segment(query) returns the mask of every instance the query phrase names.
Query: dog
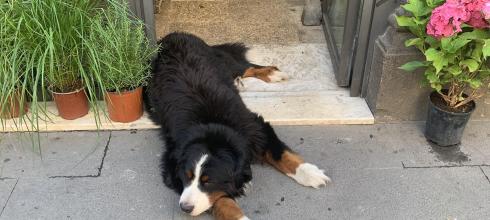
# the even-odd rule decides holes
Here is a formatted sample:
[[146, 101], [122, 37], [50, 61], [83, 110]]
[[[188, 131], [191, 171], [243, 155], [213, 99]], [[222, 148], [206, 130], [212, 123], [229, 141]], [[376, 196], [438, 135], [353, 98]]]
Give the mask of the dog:
[[250, 63], [246, 58], [247, 47], [240, 43], [233, 43], [210, 46], [196, 36], [186, 33], [176, 32], [168, 35], [158, 41], [159, 51], [152, 64], [152, 75], [146, 88], [150, 118], [161, 127], [161, 131], [165, 144], [165, 150], [161, 162], [162, 175], [165, 185], [180, 194], [179, 205], [183, 212], [196, 216], [210, 209], [218, 220], [239, 220], [248, 219], [243, 213], [234, 199], [243, 195], [247, 185], [252, 179], [251, 163], [256, 162], [264, 162], [271, 165], [284, 174], [290, 177], [302, 185], [317, 188], [325, 185], [331, 181], [317, 166], [306, 162], [278, 138], [271, 125], [259, 115], [249, 110], [241, 99], [235, 83], [236, 78], [255, 77], [269, 83], [286, 80], [287, 76], [274, 66], [262, 66]]

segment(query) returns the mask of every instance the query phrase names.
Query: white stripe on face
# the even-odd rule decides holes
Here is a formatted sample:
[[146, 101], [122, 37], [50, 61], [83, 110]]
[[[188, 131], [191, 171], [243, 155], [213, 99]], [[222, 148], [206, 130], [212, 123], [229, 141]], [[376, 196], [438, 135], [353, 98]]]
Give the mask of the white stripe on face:
[[199, 182], [202, 173], [202, 167], [206, 160], [209, 155], [205, 154], [199, 160], [196, 164], [194, 170], [194, 179], [191, 180], [191, 184], [186, 186], [180, 198], [179, 204], [185, 204], [189, 206], [195, 206], [189, 215], [196, 216], [209, 209], [212, 205], [207, 194], [201, 191], [198, 186]]

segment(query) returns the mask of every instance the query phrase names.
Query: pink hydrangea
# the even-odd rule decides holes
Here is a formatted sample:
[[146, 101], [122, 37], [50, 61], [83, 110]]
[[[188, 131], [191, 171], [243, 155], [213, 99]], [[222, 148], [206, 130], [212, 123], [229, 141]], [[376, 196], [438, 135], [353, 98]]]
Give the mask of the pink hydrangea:
[[485, 19], [483, 14], [483, 10], [485, 5], [490, 2], [489, 0], [466, 0], [468, 1], [465, 5], [466, 9], [470, 14], [470, 18], [466, 23], [476, 28], [484, 28], [488, 27], [488, 24]]
[[484, 18], [488, 20], [489, 18], [490, 20], [490, 1], [487, 1], [484, 5], [482, 9], [483, 15], [484, 13]]
[[490, 19], [490, 0], [447, 0], [444, 4], [434, 9], [427, 25], [427, 34], [438, 38], [451, 36], [462, 31], [461, 26], [464, 22], [465, 23], [475, 28], [489, 28], [489, 23], [484, 19]]
[[437, 38], [452, 36], [455, 32], [461, 32], [461, 24], [469, 20], [470, 14], [466, 10], [463, 4], [460, 4], [458, 0], [448, 0], [447, 2], [433, 10], [429, 21], [427, 25], [427, 34], [428, 34]]

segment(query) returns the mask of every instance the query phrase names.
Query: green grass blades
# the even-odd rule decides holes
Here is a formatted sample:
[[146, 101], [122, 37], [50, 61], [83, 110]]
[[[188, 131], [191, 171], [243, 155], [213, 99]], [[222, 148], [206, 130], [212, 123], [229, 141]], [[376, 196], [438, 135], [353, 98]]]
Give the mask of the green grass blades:
[[90, 66], [93, 72], [100, 72], [101, 79], [106, 91], [124, 91], [131, 90], [146, 84], [147, 80], [150, 76], [149, 69], [150, 60], [157, 50], [155, 47], [151, 47], [149, 42], [144, 32], [144, 23], [134, 17], [130, 12], [127, 4], [115, 0], [108, 2], [107, 6], [104, 10], [100, 10], [93, 20], [90, 36], [87, 40], [91, 53]]

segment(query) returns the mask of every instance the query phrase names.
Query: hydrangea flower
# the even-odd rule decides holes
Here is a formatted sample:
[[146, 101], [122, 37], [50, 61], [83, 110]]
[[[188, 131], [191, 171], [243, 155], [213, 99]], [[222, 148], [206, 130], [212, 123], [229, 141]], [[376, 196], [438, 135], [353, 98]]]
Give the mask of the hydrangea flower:
[[484, 7], [486, 3], [490, 3], [490, 1], [486, 0], [466, 0], [465, 5], [466, 9], [470, 15], [470, 19], [466, 23], [476, 28], [485, 28], [489, 26], [484, 17], [483, 12]]
[[484, 5], [482, 9], [483, 15], [484, 13], [484, 18], [488, 20], [489, 18], [490, 20], [490, 1], [487, 1]]
[[451, 36], [462, 31], [461, 26], [464, 22], [465, 23], [475, 28], [488, 28], [490, 25], [485, 19], [490, 19], [490, 0], [447, 0], [444, 4], [434, 9], [427, 25], [427, 34], [438, 38]]
[[437, 38], [452, 36], [455, 32], [461, 32], [461, 24], [470, 19], [470, 14], [466, 10], [463, 4], [462, 4], [457, 0], [448, 0], [447, 2], [433, 10], [429, 21], [427, 25], [427, 34], [428, 34]]

